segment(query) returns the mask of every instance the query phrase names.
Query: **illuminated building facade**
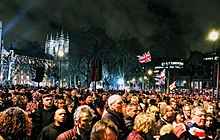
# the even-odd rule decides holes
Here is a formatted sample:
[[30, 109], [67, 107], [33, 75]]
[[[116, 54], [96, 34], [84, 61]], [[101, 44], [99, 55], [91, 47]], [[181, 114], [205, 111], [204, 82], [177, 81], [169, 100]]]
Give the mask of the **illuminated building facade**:
[[68, 33], [66, 37], [65, 38], [64, 34], [62, 29], [60, 36], [59, 36], [58, 32], [57, 35], [53, 37], [53, 35], [51, 34], [49, 39], [48, 34], [45, 42], [45, 54], [49, 54], [55, 57], [56, 56], [58, 55], [58, 52], [62, 51], [65, 53], [63, 54], [68, 54], [69, 52], [69, 38]]
[[24, 55], [20, 55], [13, 50], [14, 49], [8, 50], [6, 50], [4, 44], [2, 37], [2, 22], [0, 21], [0, 49], [0, 85], [15, 84], [13, 85], [20, 84], [26, 84], [35, 85], [39, 84], [37, 83], [33, 80], [36, 73], [33, 72], [37, 72], [33, 69], [36, 68], [41, 67], [45, 69], [42, 71], [43, 75], [42, 74], [43, 79], [40, 85], [45, 86], [53, 86], [54, 82], [52, 78], [51, 79], [51, 74], [55, 66], [54, 59], [54, 58], [46, 54], [47, 55], [44, 54], [42, 58], [29, 56]]
[[69, 37], [67, 33], [65, 37], [62, 29], [60, 36], [57, 32], [56, 36], [54, 36], [51, 34], [49, 38], [48, 34], [45, 43], [45, 54], [48, 54], [54, 57], [54, 59], [55, 63], [58, 68], [58, 72], [57, 72], [53, 74], [53, 78], [58, 85], [63, 86], [71, 85], [71, 81], [69, 73], [69, 59], [68, 54], [69, 56]]

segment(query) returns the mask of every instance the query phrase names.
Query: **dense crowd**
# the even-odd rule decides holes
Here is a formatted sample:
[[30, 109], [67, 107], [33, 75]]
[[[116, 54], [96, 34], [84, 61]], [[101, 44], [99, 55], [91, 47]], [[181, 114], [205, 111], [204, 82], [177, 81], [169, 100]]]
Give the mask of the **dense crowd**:
[[153, 94], [134, 92], [127, 93], [123, 91], [111, 91], [97, 90], [96, 92], [86, 89], [50, 87], [42, 87], [38, 88], [29, 86], [19, 85], [8, 88], [1, 88], [0, 93], [0, 140], [90, 140], [165, 140], [204, 140], [220, 140], [220, 103], [207, 93], [193, 94], [173, 94], [157, 93]]

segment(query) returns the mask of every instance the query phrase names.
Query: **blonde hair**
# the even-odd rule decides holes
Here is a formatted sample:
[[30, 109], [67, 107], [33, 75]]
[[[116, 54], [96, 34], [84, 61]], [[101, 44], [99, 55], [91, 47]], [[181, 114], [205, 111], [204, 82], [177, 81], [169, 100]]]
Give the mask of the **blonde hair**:
[[155, 124], [155, 118], [149, 114], [144, 113], [140, 112], [142, 113], [139, 113], [136, 117], [134, 121], [134, 125], [133, 129], [138, 132], [149, 133]]
[[209, 102], [208, 102], [206, 106], [204, 106], [204, 108], [207, 112], [209, 106], [213, 106], [213, 108], [217, 108], [216, 107], [213, 103]]
[[162, 136], [166, 134], [168, 134], [174, 131], [174, 129], [172, 125], [170, 124], [169, 124], [162, 126], [162, 128], [160, 130], [160, 136]]
[[160, 109], [161, 116], [163, 116], [168, 112], [166, 111], [170, 111], [168, 110], [172, 108], [170, 105], [166, 105], [161, 108]]
[[130, 103], [133, 104], [133, 102], [137, 102], [138, 104], [139, 100], [137, 96], [132, 96], [131, 99]]

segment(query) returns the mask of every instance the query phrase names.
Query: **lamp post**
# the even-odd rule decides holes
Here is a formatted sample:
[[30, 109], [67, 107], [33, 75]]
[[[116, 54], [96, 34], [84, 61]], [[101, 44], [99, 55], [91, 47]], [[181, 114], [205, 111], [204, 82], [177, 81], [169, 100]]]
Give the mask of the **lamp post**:
[[[214, 96], [215, 90], [215, 50], [216, 52], [215, 47], [215, 43], [218, 38], [219, 33], [213, 29], [209, 34], [208, 38], [212, 41], [213, 50], [212, 59], [212, 96]], [[217, 94], [218, 96], [218, 93]]]
[[144, 90], [147, 90], [146, 83], [146, 82], [148, 79], [148, 77], [146, 76], [144, 76]]
[[130, 81], [132, 81], [133, 87], [134, 93], [135, 91], [135, 85], [136, 79], [134, 78]]
[[148, 77], [149, 75], [148, 82], [148, 88], [150, 91], [150, 80], [152, 73], [153, 75], [153, 70], [149, 69], [148, 72]]
[[59, 84], [62, 88], [63, 86], [62, 73], [62, 66], [61, 59], [64, 55], [64, 52], [61, 50], [60, 49], [58, 53], [59, 59], [59, 74], [60, 80], [59, 78], [60, 84]]

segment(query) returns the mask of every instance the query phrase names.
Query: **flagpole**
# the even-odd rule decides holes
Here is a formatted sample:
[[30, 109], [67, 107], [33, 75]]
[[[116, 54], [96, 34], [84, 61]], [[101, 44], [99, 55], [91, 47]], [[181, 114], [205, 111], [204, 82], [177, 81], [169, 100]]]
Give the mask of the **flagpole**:
[[[146, 74], [146, 61], [144, 64], [144, 77]], [[145, 78], [144, 80], [144, 85], [143, 90], [146, 90]]]
[[[144, 73], [143, 71], [145, 77], [146, 71], [146, 64], [147, 62], [151, 62], [151, 58], [150, 51], [147, 51], [149, 52], [142, 54], [144, 55], [138, 55], [137, 58], [138, 56], [138, 60], [140, 63], [144, 63], [144, 68], [140, 68], [143, 69]], [[145, 79], [144, 81], [144, 87], [143, 87], [143, 83], [141, 83], [141, 89], [142, 91], [142, 87], [144, 89], [147, 89], [145, 88], [146, 84], [145, 86]]]
[[170, 75], [169, 66], [168, 64], [167, 73], [167, 86], [166, 93], [169, 94], [169, 85]]
[[165, 78], [164, 82], [165, 80], [164, 89], [164, 93], [166, 93], [166, 86], [167, 82], [166, 78], [167, 80], [166, 71], [166, 67], [165, 70]]

